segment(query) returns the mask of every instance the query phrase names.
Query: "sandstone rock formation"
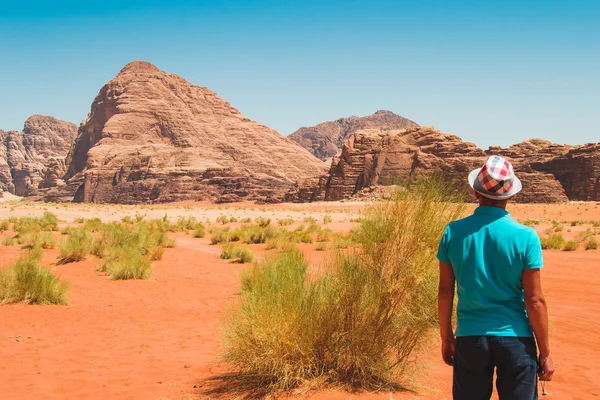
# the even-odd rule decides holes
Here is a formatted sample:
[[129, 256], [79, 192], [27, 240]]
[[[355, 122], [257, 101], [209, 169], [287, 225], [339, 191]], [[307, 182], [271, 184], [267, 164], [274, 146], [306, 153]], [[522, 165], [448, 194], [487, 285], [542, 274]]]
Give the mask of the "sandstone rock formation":
[[578, 146], [579, 147], [557, 145], [547, 141], [534, 139], [503, 149], [496, 146], [484, 151], [454, 135], [442, 133], [431, 127], [415, 127], [401, 130], [367, 129], [358, 131], [344, 144], [340, 157], [334, 157], [328, 174], [300, 182], [287, 195], [286, 200], [300, 202], [324, 200], [342, 200], [372, 189], [378, 185], [389, 185], [416, 177], [437, 174], [451, 182], [461, 191], [467, 188], [466, 177], [469, 171], [482, 165], [486, 158], [493, 153], [501, 155], [512, 161], [525, 189], [515, 198], [521, 202], [561, 202], [569, 200], [599, 200], [600, 188], [598, 181], [600, 177], [600, 145]]
[[328, 160], [332, 157], [338, 155], [341, 150], [344, 143], [357, 131], [367, 129], [401, 129], [419, 127], [416, 123], [389, 111], [381, 110], [371, 115], [363, 117], [358, 117], [354, 116], [347, 118], [341, 118], [335, 121], [325, 122], [312, 127], [304, 127], [289, 135], [288, 137], [310, 151], [317, 157], [323, 160]]
[[106, 203], [128, 203], [167, 202], [190, 199], [223, 202], [250, 200], [265, 202], [280, 201], [295, 181], [324, 173], [326, 165], [300, 146], [271, 129], [247, 118], [209, 89], [193, 85], [177, 75], [165, 73], [147, 62], [135, 61], [125, 66], [115, 78], [103, 86], [93, 103], [88, 117], [80, 126], [76, 140], [67, 160], [66, 186], [45, 194], [45, 199], [63, 199], [71, 195], [75, 201]]
[[47, 116], [33, 115], [25, 122], [23, 131], [0, 131], [0, 189], [19, 196], [26, 196], [41, 188], [47, 188], [62, 184], [62, 176], [66, 173], [65, 158], [76, 135], [77, 129], [76, 125]]

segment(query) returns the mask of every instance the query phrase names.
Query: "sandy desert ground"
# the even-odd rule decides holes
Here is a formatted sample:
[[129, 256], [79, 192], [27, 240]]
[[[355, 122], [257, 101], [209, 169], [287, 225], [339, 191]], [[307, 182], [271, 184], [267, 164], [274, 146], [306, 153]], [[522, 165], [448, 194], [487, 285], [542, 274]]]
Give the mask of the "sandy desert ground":
[[[70, 306], [41, 306], [18, 304], [0, 305], [0, 400], [54, 399], [202, 399], [215, 397], [220, 388], [212, 379], [230, 371], [219, 361], [220, 341], [220, 320], [239, 289], [239, 272], [245, 267], [219, 258], [220, 246], [210, 246], [208, 238], [196, 239], [182, 233], [176, 233], [177, 247], [165, 250], [164, 259], [155, 262], [152, 277], [148, 280], [115, 281], [96, 271], [97, 261], [90, 257], [85, 261], [59, 266], [55, 264], [57, 250], [47, 250], [42, 262], [70, 283]], [[543, 283], [551, 314], [551, 340], [557, 371], [554, 380], [547, 385], [548, 399], [575, 400], [600, 398], [600, 376], [596, 365], [600, 359], [600, 251], [580, 249], [574, 252], [544, 251]], [[200, 221], [214, 221], [220, 215], [243, 217], [294, 218], [297, 222], [309, 215], [322, 222], [324, 215], [330, 215], [334, 221], [326, 225], [334, 231], [348, 231], [364, 207], [364, 203], [333, 203], [269, 205], [237, 204], [223, 206], [187, 203], [164, 206], [112, 206], [0, 203], [0, 219], [25, 216], [40, 216], [45, 210], [55, 213], [63, 223], [71, 223], [75, 217], [98, 218], [109, 221], [139, 214], [150, 218], [194, 216]], [[434, 330], [421, 354], [422, 363], [410, 391], [390, 393], [348, 393], [337, 391], [323, 391], [303, 394], [306, 398], [325, 399], [419, 399], [438, 400], [451, 398], [451, 369], [441, 362], [436, 334]], [[575, 238], [581, 232], [592, 228], [600, 240], [600, 230], [594, 227], [594, 221], [600, 221], [600, 204], [579, 202], [560, 205], [510, 205], [509, 210], [515, 219], [531, 223], [541, 233], [553, 228], [552, 220], [558, 222], [566, 238]], [[19, 246], [0, 247], [0, 269], [8, 266], [18, 256]], [[321, 266], [328, 254], [315, 251], [312, 243], [300, 246], [314, 266]], [[252, 245], [259, 257], [265, 253], [264, 245]], [[230, 395], [225, 384], [222, 393]]]

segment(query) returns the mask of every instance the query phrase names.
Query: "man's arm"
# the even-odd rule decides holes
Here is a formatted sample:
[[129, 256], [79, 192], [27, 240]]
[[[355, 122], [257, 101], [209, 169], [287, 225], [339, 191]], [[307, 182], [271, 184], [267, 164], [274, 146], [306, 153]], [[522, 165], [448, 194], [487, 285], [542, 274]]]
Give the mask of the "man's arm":
[[540, 354], [540, 380], [551, 380], [554, 372], [554, 365], [550, 353], [548, 329], [548, 317], [546, 301], [542, 291], [540, 269], [524, 269], [522, 277], [522, 282], [524, 293], [524, 299], [528, 317], [534, 332]]
[[451, 264], [440, 261], [440, 274], [438, 290], [438, 315], [440, 327], [440, 333], [442, 344], [442, 356], [445, 363], [449, 365], [453, 364], [455, 341], [452, 326], [452, 317], [455, 282], [455, 278]]

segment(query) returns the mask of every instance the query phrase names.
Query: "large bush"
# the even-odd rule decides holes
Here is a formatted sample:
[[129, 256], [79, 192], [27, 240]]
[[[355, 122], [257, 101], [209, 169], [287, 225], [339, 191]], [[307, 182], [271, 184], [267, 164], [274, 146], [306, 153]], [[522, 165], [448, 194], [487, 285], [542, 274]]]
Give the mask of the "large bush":
[[225, 321], [225, 359], [240, 370], [241, 376], [270, 390], [284, 390], [308, 384], [312, 386], [329, 384], [365, 388], [388, 386], [402, 379], [407, 366], [414, 358], [414, 351], [425, 339], [427, 331], [436, 324], [438, 264], [435, 256], [439, 240], [447, 223], [461, 216], [465, 206], [446, 191], [442, 185], [429, 181], [398, 190], [393, 200], [375, 204], [369, 208], [353, 236], [356, 248], [337, 251], [327, 269], [319, 274], [308, 273], [308, 265], [302, 254], [297, 251], [285, 252], [268, 258], [262, 266], [254, 266], [243, 274], [241, 302], [234, 307]]
[[67, 304], [68, 283], [61, 280], [49, 270], [40, 266], [40, 260], [42, 256], [42, 252], [40, 248], [36, 248], [26, 252], [13, 264], [8, 269], [0, 271], [0, 302], [11, 301], [21, 301], [32, 304]]

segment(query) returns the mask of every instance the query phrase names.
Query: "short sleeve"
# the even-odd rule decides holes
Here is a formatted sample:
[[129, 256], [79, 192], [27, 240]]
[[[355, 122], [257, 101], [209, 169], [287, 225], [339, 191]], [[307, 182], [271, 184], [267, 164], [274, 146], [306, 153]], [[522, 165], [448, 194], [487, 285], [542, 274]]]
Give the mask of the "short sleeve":
[[524, 269], [539, 269], [543, 267], [543, 258], [541, 244], [539, 236], [532, 228], [532, 232], [524, 257]]
[[438, 247], [437, 258], [440, 261], [446, 263], [451, 264], [448, 254], [448, 246], [450, 238], [450, 231], [449, 226], [446, 226], [445, 230], [443, 234]]

